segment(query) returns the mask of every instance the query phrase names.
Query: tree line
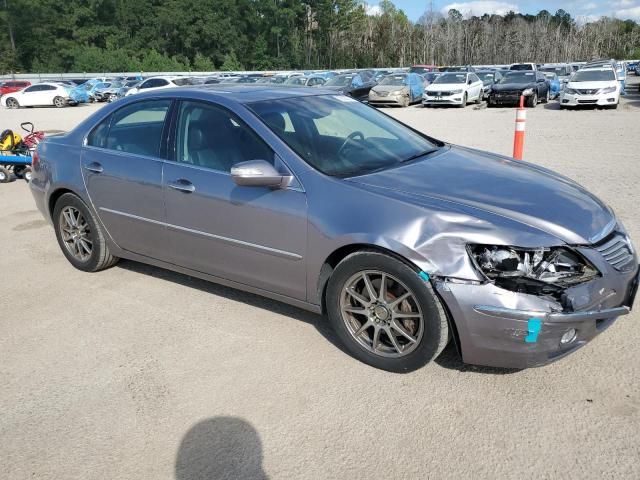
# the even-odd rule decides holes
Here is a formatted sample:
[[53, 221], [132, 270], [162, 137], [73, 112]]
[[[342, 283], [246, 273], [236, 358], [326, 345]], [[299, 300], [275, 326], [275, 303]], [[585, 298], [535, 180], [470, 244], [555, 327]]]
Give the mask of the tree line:
[[563, 10], [552, 13], [542, 9], [536, 16], [513, 13], [466, 18], [456, 9], [445, 15], [428, 11], [414, 23], [389, 0], [381, 1], [377, 15], [368, 15], [365, 3], [356, 0], [0, 0], [0, 73], [15, 72], [50, 73], [58, 72], [183, 71], [312, 69], [400, 66], [415, 64], [505, 64], [520, 61], [550, 62], [602, 58], [640, 58], [640, 25], [633, 21], [604, 17], [591, 23], [580, 23]]

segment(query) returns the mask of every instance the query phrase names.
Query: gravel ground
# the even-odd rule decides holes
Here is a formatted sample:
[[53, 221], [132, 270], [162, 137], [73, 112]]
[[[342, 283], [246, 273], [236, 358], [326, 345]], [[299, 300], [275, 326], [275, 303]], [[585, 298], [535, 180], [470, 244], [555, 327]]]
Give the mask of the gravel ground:
[[[24, 181], [0, 185], [0, 275], [5, 293], [0, 301], [0, 477], [8, 479], [242, 479], [265, 478], [300, 479], [401, 479], [554, 478], [571, 479], [640, 478], [640, 359], [637, 312], [618, 321], [607, 332], [576, 353], [551, 366], [517, 372], [464, 366], [450, 346], [437, 361], [416, 372], [402, 376], [379, 371], [357, 362], [337, 348], [321, 317], [285, 305], [130, 261], [98, 274], [85, 274], [73, 269], [60, 253], [52, 230], [36, 210]], [[638, 140], [640, 101], [636, 86], [617, 111], [558, 111], [557, 102], [528, 111], [525, 158], [575, 178], [613, 206], [640, 246]], [[386, 111], [417, 128], [448, 141], [510, 155], [515, 113], [511, 108], [469, 107], [464, 110], [412, 108]], [[69, 129], [99, 106], [62, 109], [0, 110], [0, 128], [15, 128], [28, 119], [44, 130]]]

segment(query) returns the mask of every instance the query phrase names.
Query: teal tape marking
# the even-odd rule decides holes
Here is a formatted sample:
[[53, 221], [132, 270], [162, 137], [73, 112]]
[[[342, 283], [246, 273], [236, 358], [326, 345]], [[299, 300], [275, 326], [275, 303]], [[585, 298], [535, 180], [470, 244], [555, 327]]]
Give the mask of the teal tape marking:
[[423, 280], [427, 282], [430, 280], [429, 274], [427, 272], [421, 271], [419, 273], [419, 277]]
[[528, 320], [528, 334], [525, 338], [525, 343], [536, 343], [538, 338], [539, 333], [541, 329], [542, 324], [542, 320], [537, 318], [532, 318]]

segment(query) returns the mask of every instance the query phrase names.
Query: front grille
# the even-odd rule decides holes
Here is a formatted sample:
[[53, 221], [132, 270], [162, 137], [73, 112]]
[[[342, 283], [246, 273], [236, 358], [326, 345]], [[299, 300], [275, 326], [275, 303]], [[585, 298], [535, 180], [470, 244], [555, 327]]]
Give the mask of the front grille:
[[597, 103], [597, 100], [578, 100], [578, 103], [583, 104], [593, 104]]
[[450, 96], [452, 92], [446, 91], [439, 92], [431, 91], [426, 93], [429, 96], [437, 96], [435, 97], [444, 96]]
[[634, 256], [632, 252], [632, 248], [629, 243], [628, 237], [618, 232], [614, 232], [601, 241], [594, 245], [596, 249], [600, 252], [607, 262], [619, 271], [628, 271], [634, 266]]
[[594, 95], [597, 93], [598, 89], [576, 89], [576, 92], [583, 95]]

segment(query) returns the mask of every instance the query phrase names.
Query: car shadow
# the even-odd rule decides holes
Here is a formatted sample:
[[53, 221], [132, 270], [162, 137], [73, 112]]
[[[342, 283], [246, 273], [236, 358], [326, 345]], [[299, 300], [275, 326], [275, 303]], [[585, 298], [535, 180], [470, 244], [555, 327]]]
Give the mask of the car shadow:
[[[345, 354], [351, 357], [350, 353], [341, 344], [327, 321], [322, 315], [316, 314], [288, 304], [254, 294], [162, 268], [138, 262], [122, 259], [116, 266], [136, 273], [150, 276], [191, 288], [197, 289], [206, 293], [245, 304], [304, 322], [313, 326], [321, 336]], [[452, 340], [439, 356], [434, 360], [436, 364], [444, 368], [461, 372], [469, 372], [494, 375], [503, 375], [517, 373], [521, 369], [513, 369], [477, 366], [463, 363], [460, 355]]]
[[138, 262], [122, 259], [116, 266], [136, 273], [145, 275], [199, 290], [212, 295], [239, 302], [298, 320], [311, 325], [327, 340], [345, 354], [349, 355], [338, 340], [328, 324], [322, 316], [285, 303], [240, 290], [162, 268]]
[[545, 104], [543, 104], [543, 108], [546, 110], [554, 110], [558, 111], [561, 110], [559, 102], [553, 100]]
[[218, 416], [201, 421], [192, 426], [184, 436], [180, 444], [175, 463], [175, 480], [203, 480], [236, 479], [268, 480], [267, 476], [263, 469], [263, 451], [261, 439], [255, 428], [249, 423], [241, 418], [235, 417]]

